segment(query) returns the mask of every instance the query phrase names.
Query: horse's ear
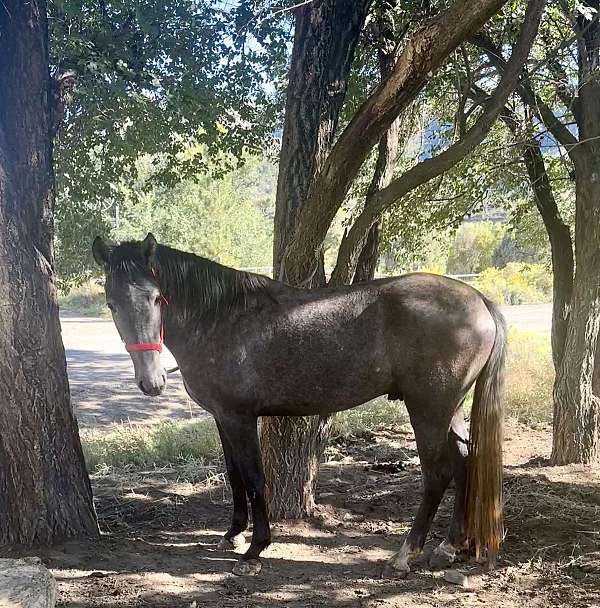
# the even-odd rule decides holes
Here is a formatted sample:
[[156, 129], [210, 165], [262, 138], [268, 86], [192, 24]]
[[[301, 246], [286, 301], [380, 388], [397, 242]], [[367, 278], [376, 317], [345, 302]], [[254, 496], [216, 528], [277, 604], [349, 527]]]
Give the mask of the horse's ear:
[[147, 261], [151, 261], [154, 256], [158, 244], [155, 237], [149, 232], [146, 237], [142, 242], [142, 251]]
[[107, 269], [108, 265], [109, 265], [110, 249], [105, 242], [99, 235], [94, 240], [92, 247], [93, 256], [98, 265], [100, 265], [103, 269]]

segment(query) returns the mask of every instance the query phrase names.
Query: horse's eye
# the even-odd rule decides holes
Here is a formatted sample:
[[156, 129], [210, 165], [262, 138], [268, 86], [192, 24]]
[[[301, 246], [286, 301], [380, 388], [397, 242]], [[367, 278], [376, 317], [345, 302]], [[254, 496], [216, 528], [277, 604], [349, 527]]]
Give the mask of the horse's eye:
[[156, 305], [160, 305], [161, 299], [161, 297], [160, 296], [156, 296], [154, 300], [154, 304]]

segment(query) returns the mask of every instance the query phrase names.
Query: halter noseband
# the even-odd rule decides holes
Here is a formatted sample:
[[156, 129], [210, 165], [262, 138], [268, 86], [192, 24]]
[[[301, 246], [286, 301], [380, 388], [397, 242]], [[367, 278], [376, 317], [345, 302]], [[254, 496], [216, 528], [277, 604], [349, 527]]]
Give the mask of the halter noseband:
[[165, 309], [168, 304], [168, 300], [163, 293], [159, 283], [156, 272], [153, 268], [151, 272], [160, 293], [160, 312], [161, 316], [160, 335], [160, 340], [156, 343], [130, 343], [132, 344], [125, 343], [125, 348], [127, 352], [132, 352], [155, 351], [161, 353], [163, 348], [164, 327], [163, 322]]

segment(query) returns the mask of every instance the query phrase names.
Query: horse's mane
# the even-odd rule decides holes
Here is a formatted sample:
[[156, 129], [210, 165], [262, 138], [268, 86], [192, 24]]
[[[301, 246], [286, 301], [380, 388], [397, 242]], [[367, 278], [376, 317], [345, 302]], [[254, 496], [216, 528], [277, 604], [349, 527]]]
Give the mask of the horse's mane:
[[142, 250], [141, 241], [122, 242], [111, 250], [108, 276], [113, 281], [119, 276], [132, 278], [137, 274], [152, 271], [162, 292], [173, 304], [177, 312], [187, 317], [216, 317], [239, 308], [246, 309], [262, 293], [273, 299], [267, 289], [270, 279], [264, 276], [233, 269], [199, 256], [162, 245], [158, 245], [149, 263]]

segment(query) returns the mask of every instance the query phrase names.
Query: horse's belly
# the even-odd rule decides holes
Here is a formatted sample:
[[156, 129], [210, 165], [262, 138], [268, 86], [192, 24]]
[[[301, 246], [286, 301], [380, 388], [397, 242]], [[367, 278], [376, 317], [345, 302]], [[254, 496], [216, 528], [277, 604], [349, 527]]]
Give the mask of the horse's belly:
[[289, 374], [286, 382], [279, 381], [266, 383], [267, 390], [263, 391], [257, 405], [259, 415], [289, 415], [293, 416], [314, 415], [324, 415], [355, 407], [377, 397], [388, 393], [393, 389], [389, 374], [380, 369], [375, 369], [370, 375], [363, 370], [356, 374], [332, 374], [324, 376], [320, 374], [294, 377], [293, 373]]

